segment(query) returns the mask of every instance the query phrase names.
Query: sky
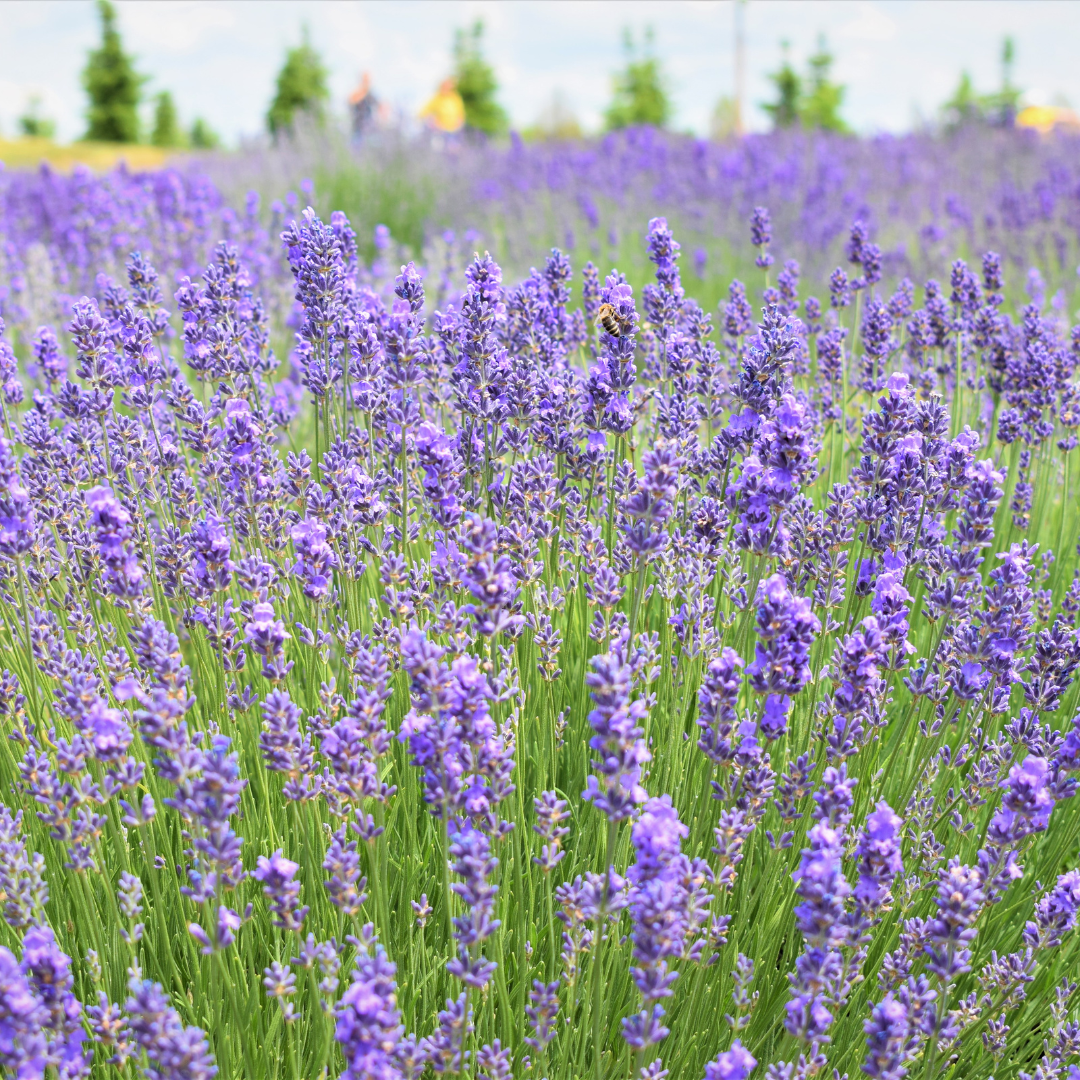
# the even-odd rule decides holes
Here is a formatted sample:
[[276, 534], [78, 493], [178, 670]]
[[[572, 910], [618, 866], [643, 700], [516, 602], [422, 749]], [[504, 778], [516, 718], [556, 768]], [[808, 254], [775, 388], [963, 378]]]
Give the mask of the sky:
[[[486, 24], [486, 51], [498, 74], [501, 101], [516, 128], [530, 125], [558, 94], [587, 130], [599, 128], [611, 91], [611, 75], [623, 62], [623, 28], [639, 36], [651, 25], [655, 34], [655, 50], [669, 78], [676, 128], [706, 135], [715, 103], [734, 89], [734, 3], [730, 0], [517, 0], [119, 0], [119, 23], [126, 47], [135, 57], [149, 94], [169, 89], [186, 123], [200, 115], [230, 143], [263, 131], [265, 114], [286, 49], [299, 42], [304, 25], [329, 68], [333, 102], [339, 112], [363, 70], [369, 71], [378, 97], [412, 118], [450, 68], [453, 31], [480, 17]], [[1001, 41], [1010, 34], [1016, 41], [1015, 81], [1030, 104], [1080, 103], [1080, 68], [1075, 59], [1080, 32], [1080, 4], [1038, 0], [749, 0], [745, 7], [748, 127], [764, 131], [768, 118], [757, 105], [772, 98], [768, 74], [779, 66], [782, 40], [799, 68], [824, 34], [836, 58], [833, 77], [848, 88], [842, 113], [851, 126], [862, 133], [904, 131], [923, 119], [932, 119], [966, 69], [982, 92], [999, 86]], [[11, 137], [31, 95], [41, 97], [43, 114], [56, 120], [61, 140], [79, 138], [84, 128], [80, 70], [100, 34], [95, 6], [88, 0], [0, 0], [0, 134]]]

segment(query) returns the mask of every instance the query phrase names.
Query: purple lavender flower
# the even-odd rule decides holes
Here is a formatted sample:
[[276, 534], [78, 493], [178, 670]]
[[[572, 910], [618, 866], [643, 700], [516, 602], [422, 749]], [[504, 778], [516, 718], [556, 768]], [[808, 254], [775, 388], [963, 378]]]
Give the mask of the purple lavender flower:
[[457, 999], [446, 1001], [446, 1009], [439, 1012], [436, 1030], [431, 1036], [423, 1041], [424, 1054], [436, 1073], [460, 1073], [467, 1060], [466, 1041], [474, 1029], [472, 1011], [466, 994], [462, 993]]
[[755, 649], [755, 660], [747, 668], [751, 686], [758, 694], [766, 695], [761, 727], [767, 738], [777, 738], [786, 731], [787, 698], [801, 689], [810, 679], [809, 657], [814, 638], [820, 630], [820, 623], [812, 611], [810, 601], [802, 597], [792, 596], [782, 575], [774, 574], [759, 586], [757, 623], [758, 639]]
[[721, 1053], [716, 1060], [706, 1064], [705, 1069], [704, 1080], [745, 1080], [756, 1066], [757, 1061], [742, 1045], [739, 1039], [734, 1039], [730, 1049]]
[[400, 726], [398, 738], [408, 742], [414, 765], [423, 770], [424, 798], [438, 818], [447, 823], [462, 811], [476, 824], [493, 833], [498, 831], [497, 805], [515, 789], [510, 780], [513, 769], [513, 742], [493, 724], [487, 704], [494, 695], [488, 680], [471, 656], [459, 656], [449, 668], [441, 661], [445, 650], [429, 641], [420, 631], [412, 631], [401, 640], [403, 666], [411, 677], [413, 708]]
[[23, 939], [20, 969], [26, 980], [27, 988], [39, 1003], [41, 1031], [44, 1041], [41, 1064], [54, 1067], [62, 1077], [86, 1076], [90, 1068], [81, 1048], [86, 1036], [81, 1023], [82, 1006], [73, 994], [74, 983], [70, 959], [58, 946], [50, 927], [34, 926], [28, 929]]
[[1080, 871], [1073, 870], [1059, 875], [1055, 886], [1035, 904], [1035, 918], [1027, 923], [1024, 932], [1025, 942], [1035, 948], [1054, 947], [1059, 944], [1065, 934], [1075, 928], [1080, 907]]
[[967, 946], [977, 933], [973, 924], [986, 898], [982, 888], [982, 876], [977, 868], [961, 864], [958, 859], [952, 859], [946, 868], [940, 871], [938, 892], [935, 898], [939, 913], [928, 921], [925, 951], [929, 961], [926, 967], [946, 983], [969, 970], [971, 953]]
[[546, 874], [564, 858], [566, 852], [561, 849], [561, 840], [570, 833], [561, 823], [570, 817], [568, 803], [558, 797], [555, 791], [546, 791], [533, 801], [538, 823], [533, 828], [543, 841], [540, 857], [534, 856], [532, 861]]
[[219, 1073], [204, 1032], [197, 1027], [185, 1027], [176, 1011], [171, 1006], [161, 986], [133, 974], [129, 982], [129, 996], [125, 1004], [132, 1035], [161, 1080], [211, 1080]]
[[876, 1080], [902, 1080], [908, 1071], [903, 1067], [910, 1033], [910, 1021], [907, 1007], [889, 992], [881, 1001], [873, 1006], [871, 1017], [863, 1022], [866, 1035], [867, 1053], [861, 1070]]
[[725, 330], [729, 337], [736, 339], [743, 338], [753, 330], [753, 310], [746, 296], [745, 288], [741, 282], [734, 280], [729, 287], [729, 298], [724, 308], [725, 320]]
[[488, 882], [499, 862], [490, 854], [490, 840], [482, 832], [471, 827], [450, 837], [450, 849], [453, 871], [464, 879], [450, 887], [464, 902], [467, 914], [453, 918], [454, 935], [458, 944], [458, 956], [447, 963], [447, 971], [470, 987], [481, 989], [486, 986], [497, 966], [476, 953], [476, 948], [499, 927], [500, 921], [492, 918], [498, 887]]
[[6, 806], [0, 806], [0, 893], [3, 897], [3, 917], [11, 927], [21, 929], [44, 922], [44, 908], [49, 896], [49, 890], [44, 876], [45, 864], [44, 857], [37, 852], [29, 853], [20, 834], [24, 811], [20, 810], [13, 815]]
[[659, 329], [662, 337], [666, 337], [669, 328], [674, 324], [684, 293], [681, 285], [677, 262], [680, 255], [680, 245], [675, 241], [665, 218], [654, 218], [648, 224], [648, 257], [655, 264], [657, 284], [644, 286], [643, 292], [643, 303], [648, 320]]
[[529, 1005], [525, 1010], [532, 1034], [525, 1037], [525, 1043], [539, 1051], [544, 1051], [556, 1035], [556, 1019], [559, 1008], [558, 990], [561, 984], [557, 981], [547, 984], [535, 979], [529, 994]]
[[626, 656], [627, 640], [624, 636], [613, 642], [610, 652], [592, 658], [593, 672], [585, 677], [595, 706], [589, 714], [589, 722], [595, 732], [588, 745], [602, 756], [591, 763], [601, 777], [590, 775], [581, 798], [591, 802], [613, 822], [625, 820], [633, 814], [635, 807], [645, 801], [646, 793], [640, 782], [641, 766], [651, 759], [638, 723], [645, 715], [644, 704], [638, 699], [630, 700], [632, 672]]
[[317, 520], [305, 519], [293, 527], [291, 535], [298, 558], [292, 569], [292, 573], [302, 580], [304, 595], [315, 600], [322, 600], [326, 598], [332, 582], [331, 574], [338, 564], [337, 556], [328, 542], [326, 525]]
[[742, 677], [738, 670], [742, 665], [742, 660], [734, 650], [725, 647], [719, 656], [710, 661], [704, 671], [698, 694], [699, 711], [698, 726], [703, 730], [697, 746], [714, 762], [721, 765], [731, 760], [733, 753], [731, 738], [737, 717], [736, 708]]
[[514, 613], [519, 591], [510, 558], [505, 555], [496, 555], [498, 529], [496, 523], [476, 515], [467, 519], [461, 531], [460, 549], [463, 555], [462, 580], [477, 602], [472, 609], [476, 619], [478, 632], [486, 637], [520, 628], [524, 622], [523, 616]]
[[0, 1045], [0, 1064], [13, 1075], [43, 1076], [46, 1052], [46, 1038], [42, 1030], [49, 1019], [49, 1010], [35, 993], [13, 954], [6, 948], [0, 946], [0, 1022], [3, 1026], [4, 1037]]
[[345, 1057], [346, 1069], [342, 1076], [346, 1080], [400, 1080], [403, 1075], [396, 1061], [396, 1050], [404, 1032], [396, 1002], [396, 965], [390, 962], [381, 946], [370, 949], [371, 928], [367, 926], [363, 943], [365, 947], [358, 954], [350, 985], [342, 997], [336, 1011], [335, 1038]]
[[689, 829], [681, 823], [668, 795], [648, 800], [630, 832], [636, 858], [628, 873], [630, 884], [629, 904], [633, 923], [634, 961], [631, 974], [644, 1002], [641, 1012], [623, 1021], [623, 1035], [630, 1046], [639, 1051], [665, 1038], [669, 1031], [661, 1023], [664, 1012], [658, 1001], [670, 996], [677, 973], [669, 970], [670, 958], [697, 959], [704, 942], [696, 937], [707, 917], [708, 895], [706, 887], [713, 877], [704, 860], [690, 860], [680, 852], [681, 840], [689, 835]]
[[767, 208], [759, 206], [753, 209], [750, 225], [752, 245], [758, 249], [758, 253], [755, 263], [760, 269], [767, 269], [775, 261], [767, 249], [772, 239], [770, 214]]
[[883, 799], [878, 802], [875, 811], [868, 816], [865, 827], [860, 834], [856, 852], [858, 863], [859, 880], [854, 892], [856, 900], [871, 912], [876, 912], [889, 900], [891, 883], [903, 869], [900, 832], [902, 821], [891, 809]]
[[257, 868], [251, 875], [262, 884], [272, 916], [271, 923], [282, 929], [301, 932], [304, 918], [310, 908], [299, 906], [300, 882], [295, 880], [300, 865], [283, 857], [280, 848], [269, 859], [259, 856]]
[[877, 618], [872, 615], [866, 617], [856, 631], [846, 636], [838, 648], [834, 662], [836, 670], [833, 677], [839, 684], [833, 695], [831, 707], [835, 715], [834, 730], [828, 737], [830, 758], [843, 758], [855, 752], [865, 741], [870, 730], [884, 726], [884, 704], [885, 682], [880, 673], [888, 661], [888, 648]]

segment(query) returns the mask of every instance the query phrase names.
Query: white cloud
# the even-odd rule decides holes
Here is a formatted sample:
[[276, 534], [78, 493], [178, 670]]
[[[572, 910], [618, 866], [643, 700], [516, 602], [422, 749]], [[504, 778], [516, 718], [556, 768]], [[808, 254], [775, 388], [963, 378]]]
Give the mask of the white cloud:
[[56, 119], [58, 114], [64, 110], [64, 100], [49, 84], [34, 82], [17, 82], [9, 80], [0, 80], [0, 114], [7, 119], [12, 119], [24, 113], [33, 98], [38, 98], [40, 114], [46, 118]]
[[838, 31], [838, 37], [864, 41], [886, 41], [892, 39], [897, 31], [897, 25], [891, 17], [871, 3], [860, 3], [859, 13], [855, 18], [841, 26]]
[[235, 16], [232, 10], [222, 5], [204, 0], [161, 0], [155, 3], [124, 3], [120, 5], [120, 15], [124, 29], [131, 33], [133, 46], [151, 45], [173, 52], [187, 52], [199, 44], [207, 31], [231, 29], [235, 23]]

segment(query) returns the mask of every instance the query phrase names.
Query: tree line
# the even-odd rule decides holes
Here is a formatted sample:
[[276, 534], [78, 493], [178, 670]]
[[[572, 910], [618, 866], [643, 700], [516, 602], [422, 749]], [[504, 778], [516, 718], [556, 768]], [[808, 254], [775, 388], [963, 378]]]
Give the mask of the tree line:
[[[86, 140], [125, 143], [144, 141], [163, 147], [213, 148], [219, 144], [218, 136], [201, 117], [184, 126], [172, 94], [165, 89], [152, 96], [153, 118], [147, 130], [139, 116], [148, 77], [138, 72], [134, 58], [124, 49], [112, 0], [96, 0], [102, 32], [99, 46], [89, 53], [81, 81], [88, 98]], [[790, 62], [788, 42], [783, 42], [781, 66], [768, 76], [773, 88], [773, 100], [759, 103], [775, 129], [798, 127], [844, 133], [850, 130], [841, 113], [847, 88], [832, 78], [834, 58], [823, 35], [801, 72]], [[643, 125], [667, 128], [674, 116], [670, 81], [657, 55], [653, 30], [648, 28], [637, 43], [628, 28], [623, 33], [624, 64], [612, 77], [612, 96], [603, 116], [606, 131]], [[287, 50], [265, 119], [268, 132], [275, 138], [291, 131], [300, 117], [317, 125], [326, 119], [329, 100], [328, 70], [305, 29], [299, 44]], [[466, 129], [490, 137], [504, 136], [509, 128], [509, 117], [498, 101], [498, 79], [484, 52], [484, 23], [478, 19], [469, 28], [455, 32], [452, 81], [461, 101]], [[978, 121], [1008, 125], [1016, 115], [1020, 94], [1011, 80], [1015, 51], [1012, 39], [1006, 39], [1002, 53], [1002, 87], [992, 94], [977, 94], [969, 75], [963, 74], [955, 93], [940, 113], [946, 128]], [[582, 134], [572, 110], [558, 99], [527, 135], [573, 137]], [[18, 123], [23, 135], [52, 137], [56, 127], [40, 112], [40, 101], [34, 98]], [[722, 98], [713, 113], [712, 135], [721, 137], [734, 131], [734, 99]]]

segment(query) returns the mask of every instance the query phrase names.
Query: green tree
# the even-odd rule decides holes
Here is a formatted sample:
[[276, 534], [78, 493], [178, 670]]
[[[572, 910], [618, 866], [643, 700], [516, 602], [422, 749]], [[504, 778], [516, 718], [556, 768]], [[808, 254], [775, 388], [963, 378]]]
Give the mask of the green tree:
[[983, 100], [983, 108], [989, 120], [1000, 126], [1011, 127], [1018, 111], [1021, 92], [1013, 83], [1012, 74], [1015, 57], [1015, 45], [1012, 37], [1007, 37], [1003, 40], [1001, 58], [1002, 81], [1000, 90], [995, 94], [987, 95]]
[[969, 73], [965, 71], [961, 73], [958, 86], [951, 98], [941, 108], [947, 127], [957, 127], [982, 118], [981, 100], [975, 89]]
[[624, 31], [624, 48], [626, 55], [626, 67], [613, 76], [613, 99], [605, 114], [605, 125], [608, 131], [638, 125], [650, 125], [660, 128], [665, 128], [671, 119], [672, 109], [665, 76], [653, 51], [654, 35], [651, 26], [645, 33], [643, 50], [637, 54], [629, 28]]
[[1001, 58], [1002, 81], [1000, 90], [987, 94], [977, 93], [969, 73], [962, 72], [958, 86], [952, 97], [942, 105], [942, 117], [947, 128], [954, 129], [970, 123], [986, 123], [997, 126], [1012, 126], [1018, 109], [1021, 92], [1013, 83], [1012, 70], [1015, 57], [1015, 47], [1012, 37], [1007, 37], [1003, 40]]
[[762, 108], [771, 118], [774, 129], [789, 128], [799, 124], [803, 97], [802, 80], [790, 63], [789, 54], [789, 42], [782, 42], [783, 58], [781, 68], [768, 76], [776, 88], [777, 96], [775, 102], [762, 104]]
[[482, 45], [484, 26], [482, 20], [477, 20], [468, 31], [456, 31], [454, 46], [454, 75], [456, 87], [464, 105], [466, 127], [493, 137], [502, 134], [508, 129], [508, 117], [496, 99], [498, 85], [494, 70], [483, 56]]
[[181, 145], [182, 137], [177, 111], [171, 93], [162, 90], [155, 98], [154, 124], [150, 139], [153, 145], [161, 147], [175, 147]]
[[201, 118], [196, 118], [192, 126], [188, 137], [190, 145], [193, 149], [217, 149], [220, 145], [220, 139], [217, 133]]
[[98, 0], [98, 9], [102, 25], [102, 39], [100, 47], [90, 53], [82, 75], [82, 82], [89, 99], [86, 139], [111, 142], [136, 142], [139, 135], [138, 107], [145, 78], [136, 73], [132, 59], [124, 50], [116, 24], [116, 12], [109, 0]]
[[298, 112], [306, 114], [318, 122], [323, 121], [324, 105], [329, 97], [327, 85], [327, 70], [320, 55], [312, 46], [305, 27], [301, 44], [289, 50], [276, 82], [276, 92], [267, 115], [267, 125], [273, 136], [291, 130]]
[[845, 92], [845, 87], [831, 81], [829, 77], [834, 58], [828, 49], [824, 35], [818, 38], [818, 50], [808, 61], [809, 72], [807, 79], [808, 87], [799, 106], [799, 119], [806, 128], [842, 132], [847, 132], [849, 128], [839, 114]]
[[28, 101], [26, 111], [17, 121], [20, 132], [23, 136], [50, 139], [54, 138], [56, 126], [54, 120], [41, 116], [41, 97], [33, 94]]

